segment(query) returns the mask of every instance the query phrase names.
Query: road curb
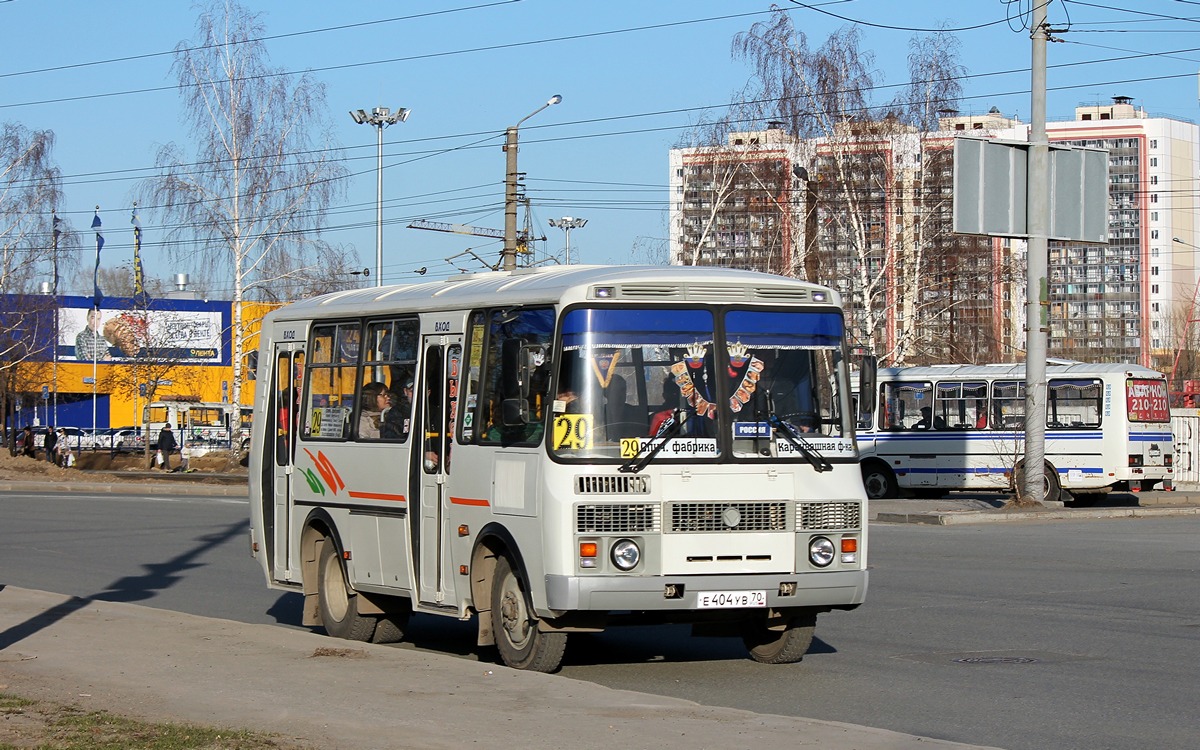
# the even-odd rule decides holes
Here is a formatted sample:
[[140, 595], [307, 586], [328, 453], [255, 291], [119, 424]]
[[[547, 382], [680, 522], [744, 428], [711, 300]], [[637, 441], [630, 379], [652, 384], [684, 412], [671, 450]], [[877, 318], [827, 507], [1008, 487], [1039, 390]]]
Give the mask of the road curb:
[[878, 513], [873, 520], [878, 523], [939, 525], [943, 526], [973, 524], [1057, 520], [1078, 520], [1086, 518], [1131, 518], [1200, 515], [1200, 507], [1190, 506], [1159, 506], [1154, 507], [1105, 508], [1095, 509], [1056, 509], [1017, 511], [942, 511], [905, 513], [887, 512]]
[[212, 484], [153, 481], [89, 482], [41, 481], [32, 480], [6, 481], [0, 480], [0, 492], [62, 492], [104, 494], [148, 493], [174, 495], [248, 497], [248, 487], [244, 484]]

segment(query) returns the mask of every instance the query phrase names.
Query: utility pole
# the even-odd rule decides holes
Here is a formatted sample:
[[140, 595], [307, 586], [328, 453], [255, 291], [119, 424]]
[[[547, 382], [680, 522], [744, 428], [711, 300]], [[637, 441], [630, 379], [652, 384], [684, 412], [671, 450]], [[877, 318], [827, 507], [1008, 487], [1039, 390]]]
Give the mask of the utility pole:
[[516, 124], [507, 128], [504, 149], [506, 156], [505, 202], [504, 243], [503, 247], [501, 269], [505, 271], [516, 270], [517, 238], [518, 172], [517, 156], [518, 146], [518, 130], [521, 124], [548, 107], [560, 103], [562, 99], [561, 95], [556, 94], [540, 107], [519, 120]]
[[1026, 369], [1024, 486], [1017, 491], [1033, 504], [1043, 504], [1045, 497], [1044, 482], [1045, 431], [1047, 407], [1046, 359], [1049, 324], [1048, 262], [1049, 208], [1049, 145], [1046, 127], [1046, 63], [1048, 32], [1046, 8], [1048, 2], [1037, 1], [1032, 6], [1031, 101], [1031, 125], [1027, 193], [1028, 214], [1026, 336]]

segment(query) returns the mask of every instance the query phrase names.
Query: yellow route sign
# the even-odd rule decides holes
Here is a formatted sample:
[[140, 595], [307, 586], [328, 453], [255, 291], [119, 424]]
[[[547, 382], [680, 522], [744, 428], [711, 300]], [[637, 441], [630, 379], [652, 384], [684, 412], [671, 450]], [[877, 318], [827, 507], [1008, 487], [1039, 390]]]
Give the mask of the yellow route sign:
[[589, 414], [563, 414], [556, 417], [553, 424], [553, 445], [555, 450], [573, 450], [588, 449], [593, 447], [593, 417]]

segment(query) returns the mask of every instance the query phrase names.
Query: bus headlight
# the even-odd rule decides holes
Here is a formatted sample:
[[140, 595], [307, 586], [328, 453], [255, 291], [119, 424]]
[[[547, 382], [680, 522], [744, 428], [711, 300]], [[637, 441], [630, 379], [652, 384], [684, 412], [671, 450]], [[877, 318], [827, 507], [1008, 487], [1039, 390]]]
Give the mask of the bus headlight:
[[641, 553], [637, 543], [628, 539], [622, 539], [615, 543], [611, 549], [611, 559], [618, 569], [625, 571], [629, 571], [635, 568], [640, 561]]
[[834, 559], [836, 554], [836, 548], [832, 541], [821, 535], [810, 540], [809, 549], [809, 558], [811, 563], [818, 567], [826, 567], [830, 565]]

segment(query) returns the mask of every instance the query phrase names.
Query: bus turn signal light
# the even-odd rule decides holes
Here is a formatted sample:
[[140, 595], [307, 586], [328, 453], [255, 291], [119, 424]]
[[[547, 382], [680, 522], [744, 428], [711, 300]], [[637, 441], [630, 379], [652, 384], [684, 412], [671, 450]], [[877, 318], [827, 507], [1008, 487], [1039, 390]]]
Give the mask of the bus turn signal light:
[[579, 547], [579, 564], [581, 568], [597, 568], [598, 544], [594, 542], [580, 542]]
[[843, 564], [852, 564], [857, 562], [857, 538], [849, 537], [840, 539], [841, 556], [840, 559]]

